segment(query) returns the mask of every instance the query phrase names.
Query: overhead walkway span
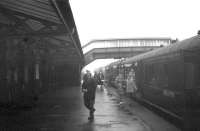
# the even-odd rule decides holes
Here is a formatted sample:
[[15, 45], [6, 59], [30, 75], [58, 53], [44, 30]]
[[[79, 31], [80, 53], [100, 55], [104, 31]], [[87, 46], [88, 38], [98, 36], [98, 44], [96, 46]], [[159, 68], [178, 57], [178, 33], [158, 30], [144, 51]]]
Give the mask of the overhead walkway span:
[[175, 41], [169, 38], [139, 38], [137, 39], [117, 39], [99, 40], [95, 40], [90, 42], [84, 46], [82, 47], [85, 58], [85, 65], [86, 65], [97, 59], [104, 59], [113, 58], [117, 59], [131, 57], [139, 54], [142, 53], [153, 50], [154, 49], [169, 45]]

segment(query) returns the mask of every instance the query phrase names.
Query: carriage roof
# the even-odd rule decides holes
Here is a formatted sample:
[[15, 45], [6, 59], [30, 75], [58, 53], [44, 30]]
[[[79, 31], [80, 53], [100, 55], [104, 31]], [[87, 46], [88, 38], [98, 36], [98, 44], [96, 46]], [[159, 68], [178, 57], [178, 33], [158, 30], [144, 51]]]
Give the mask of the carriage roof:
[[142, 54], [129, 58], [128, 58], [123, 62], [126, 63], [130, 63], [130, 62], [142, 60], [154, 57], [168, 54], [180, 51], [182, 51], [190, 49], [200, 49], [200, 35], [199, 35], [192, 37], [188, 39], [181, 41], [165, 47], [159, 48], [161, 49], [156, 49], [152, 51]]

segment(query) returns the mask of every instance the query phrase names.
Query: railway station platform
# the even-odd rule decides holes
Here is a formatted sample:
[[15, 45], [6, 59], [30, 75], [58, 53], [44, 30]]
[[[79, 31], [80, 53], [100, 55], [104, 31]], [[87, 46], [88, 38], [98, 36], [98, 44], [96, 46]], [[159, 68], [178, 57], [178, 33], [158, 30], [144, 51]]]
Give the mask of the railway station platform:
[[34, 107], [29, 109], [24, 109], [23, 111], [7, 114], [1, 115], [0, 120], [0, 124], [1, 130], [10, 131], [20, 131], [24, 130], [35, 131], [180, 131], [177, 128], [163, 119], [132, 100], [125, 98], [119, 101], [119, 96], [114, 88], [104, 88], [104, 90], [97, 88], [96, 97], [95, 107], [96, 109], [94, 121], [88, 121], [88, 116], [89, 112], [83, 105], [82, 93], [79, 86], [71, 87], [64, 86], [61, 88], [57, 88], [57, 90], [51, 90], [40, 96], [38, 101]]

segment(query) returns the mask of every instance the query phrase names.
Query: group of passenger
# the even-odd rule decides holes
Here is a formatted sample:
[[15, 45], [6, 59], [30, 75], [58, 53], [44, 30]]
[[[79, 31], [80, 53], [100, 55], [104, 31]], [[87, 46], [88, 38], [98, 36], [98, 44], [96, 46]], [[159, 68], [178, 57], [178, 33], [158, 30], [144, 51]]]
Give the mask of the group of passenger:
[[89, 111], [89, 115], [88, 120], [93, 120], [94, 118], [94, 114], [95, 110], [94, 106], [95, 100], [95, 95], [97, 86], [100, 85], [100, 88], [103, 88], [103, 81], [104, 77], [102, 72], [97, 73], [96, 71], [93, 77], [91, 73], [91, 72], [87, 70], [83, 77], [82, 90], [83, 94], [84, 93], [83, 97], [84, 99], [84, 103], [86, 107]]
[[137, 90], [137, 88], [135, 80], [135, 73], [133, 69], [131, 69], [127, 77], [126, 84], [126, 90], [127, 96], [128, 94], [131, 98], [132, 96]]
[[122, 73], [119, 73], [117, 77], [115, 79], [115, 86], [118, 88], [119, 94], [123, 95], [124, 91], [125, 91], [126, 94], [131, 97], [134, 95], [137, 90], [137, 88], [135, 80], [135, 73], [133, 69], [131, 69], [127, 75], [127, 78], [125, 79]]
[[[96, 89], [99, 85], [101, 90], [102, 89], [104, 85], [103, 80], [104, 80], [104, 76], [102, 72], [97, 73], [96, 71], [94, 74], [94, 76], [92, 76], [91, 72], [87, 70], [83, 77], [82, 90], [83, 93], [84, 103], [86, 107], [89, 111], [89, 115], [88, 120], [93, 120], [94, 118], [95, 107], [94, 109], [95, 97]], [[132, 96], [137, 89], [135, 81], [135, 74], [134, 70], [131, 69], [127, 76], [126, 83], [126, 93], [128, 96]], [[122, 78], [122, 76], [117, 76], [116, 79], [116, 81], [119, 81], [118, 83], [119, 85], [119, 89], [122, 89], [122, 81], [120, 82], [120, 78]]]
[[94, 79], [96, 80], [97, 84], [98, 87], [99, 85], [102, 90], [104, 85], [103, 79], [104, 81], [104, 76], [102, 72], [97, 73], [96, 71], [94, 74]]

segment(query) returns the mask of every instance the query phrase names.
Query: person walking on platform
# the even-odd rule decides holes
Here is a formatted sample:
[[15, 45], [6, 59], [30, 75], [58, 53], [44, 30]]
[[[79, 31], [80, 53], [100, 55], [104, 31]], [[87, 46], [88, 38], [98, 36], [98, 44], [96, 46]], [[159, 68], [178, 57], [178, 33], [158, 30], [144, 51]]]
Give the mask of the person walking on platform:
[[103, 84], [104, 76], [102, 72], [99, 72], [98, 77], [98, 85], [100, 85], [100, 89], [103, 90], [103, 86], [105, 86]]
[[85, 81], [89, 75], [91, 75], [90, 71], [88, 70], [86, 70], [86, 72], [83, 76], [83, 81]]
[[99, 76], [97, 72], [94, 72], [94, 78], [96, 82], [97, 86], [98, 84]]
[[91, 73], [87, 73], [86, 75], [87, 75], [83, 81], [82, 88], [82, 92], [84, 93], [83, 97], [84, 99], [84, 103], [87, 109], [89, 109], [90, 113], [89, 112], [90, 116], [88, 118], [88, 120], [93, 120], [94, 118], [94, 114], [95, 110], [94, 106], [95, 100], [96, 89], [97, 85], [95, 80], [92, 76]]

